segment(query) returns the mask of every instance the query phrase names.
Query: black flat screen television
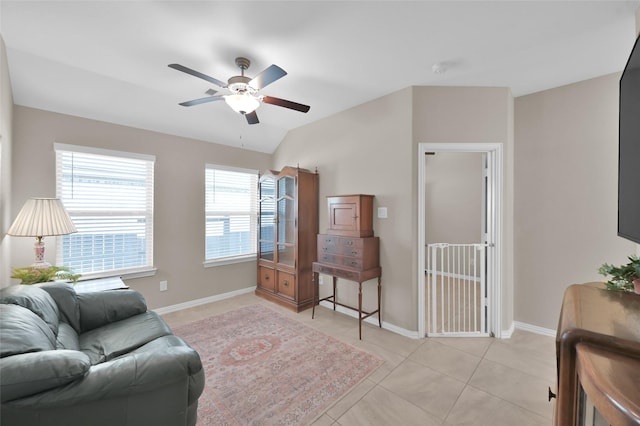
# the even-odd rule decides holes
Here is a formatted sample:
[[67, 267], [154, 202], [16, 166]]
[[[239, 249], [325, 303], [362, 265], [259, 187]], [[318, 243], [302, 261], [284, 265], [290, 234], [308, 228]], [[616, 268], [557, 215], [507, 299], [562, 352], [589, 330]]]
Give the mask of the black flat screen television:
[[619, 117], [619, 159], [618, 182], [618, 232], [619, 236], [640, 244], [640, 37], [638, 37], [620, 80]]

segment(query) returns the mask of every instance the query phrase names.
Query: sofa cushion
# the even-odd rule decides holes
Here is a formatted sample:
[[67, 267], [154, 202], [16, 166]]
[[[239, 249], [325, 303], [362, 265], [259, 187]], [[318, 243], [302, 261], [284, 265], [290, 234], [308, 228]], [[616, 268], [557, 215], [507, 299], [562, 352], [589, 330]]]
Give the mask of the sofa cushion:
[[35, 352], [11, 356], [0, 359], [0, 375], [2, 379], [0, 386], [0, 393], [2, 402], [8, 401], [37, 393], [60, 386], [81, 378], [88, 372], [91, 366], [88, 357], [81, 352], [70, 350], [53, 350], [49, 351]]
[[56, 345], [56, 337], [44, 321], [34, 313], [28, 309], [17, 305], [7, 304], [0, 304], [0, 357], [5, 357], [20, 353], [43, 351], [55, 349]]
[[59, 320], [72, 326], [77, 333], [80, 333], [80, 310], [74, 286], [70, 283], [60, 282], [46, 282], [48, 283], [37, 284], [35, 285], [48, 293], [57, 305], [59, 312]]
[[152, 310], [144, 313], [115, 322], [106, 325], [81, 334], [79, 338], [80, 350], [88, 355], [93, 365], [108, 361], [121, 355], [130, 352], [159, 337], [173, 334], [170, 329], [164, 321]]
[[81, 293], [77, 295], [80, 308], [80, 322], [81, 332], [91, 330], [101, 326], [137, 315], [147, 311], [146, 303], [142, 295], [138, 292], [134, 290], [114, 290], [110, 291]]
[[0, 304], [12, 304], [21, 306], [28, 309], [40, 317], [49, 327], [55, 336], [58, 332], [59, 316], [57, 305], [51, 296], [45, 291], [38, 287], [29, 285], [13, 285], [0, 290]]
[[59, 326], [59, 331], [57, 337], [56, 344], [56, 348], [60, 349], [79, 350], [79, 340], [78, 335], [74, 329], [68, 324], [62, 321]]

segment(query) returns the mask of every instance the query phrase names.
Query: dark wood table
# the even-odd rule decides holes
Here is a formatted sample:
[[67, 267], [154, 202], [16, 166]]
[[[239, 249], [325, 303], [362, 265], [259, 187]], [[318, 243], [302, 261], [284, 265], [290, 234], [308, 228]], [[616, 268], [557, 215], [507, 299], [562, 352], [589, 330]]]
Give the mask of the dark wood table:
[[[580, 385], [592, 404], [609, 425], [638, 425], [640, 421], [640, 357], [629, 356], [623, 353], [609, 351], [590, 344], [580, 343], [576, 346], [576, 369]], [[588, 406], [578, 412], [578, 418], [589, 417]]]
[[[313, 262], [312, 266], [313, 274], [313, 299], [312, 320], [314, 317], [316, 304], [326, 300], [333, 303], [333, 308], [335, 311], [337, 305], [354, 310], [358, 312], [359, 330], [359, 339], [362, 340], [362, 320], [363, 320], [377, 313], [379, 326], [381, 327], [380, 305], [381, 295], [381, 267], [364, 270], [360, 270], [333, 264], [327, 264], [320, 262]], [[338, 277], [344, 279], [358, 283], [358, 308], [341, 303], [336, 300], [336, 286]], [[362, 283], [373, 279], [377, 277], [377, 309], [371, 312], [363, 312], [362, 307]], [[333, 276], [333, 292], [331, 296], [318, 300], [319, 294], [318, 284], [319, 273]]]
[[555, 420], [555, 425], [560, 426], [576, 425], [580, 419], [581, 406], [580, 389], [584, 391], [600, 414], [612, 425], [640, 425], [640, 295], [624, 292], [606, 290], [602, 282], [570, 286], [566, 289], [559, 321], [556, 340], [558, 371], [558, 387]]

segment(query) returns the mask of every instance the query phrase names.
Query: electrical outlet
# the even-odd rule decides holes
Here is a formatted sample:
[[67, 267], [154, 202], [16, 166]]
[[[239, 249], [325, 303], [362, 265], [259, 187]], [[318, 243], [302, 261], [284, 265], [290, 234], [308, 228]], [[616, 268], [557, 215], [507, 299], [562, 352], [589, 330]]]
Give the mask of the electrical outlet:
[[168, 283], [165, 279], [165, 281], [160, 281], [160, 291], [167, 291], [168, 289]]

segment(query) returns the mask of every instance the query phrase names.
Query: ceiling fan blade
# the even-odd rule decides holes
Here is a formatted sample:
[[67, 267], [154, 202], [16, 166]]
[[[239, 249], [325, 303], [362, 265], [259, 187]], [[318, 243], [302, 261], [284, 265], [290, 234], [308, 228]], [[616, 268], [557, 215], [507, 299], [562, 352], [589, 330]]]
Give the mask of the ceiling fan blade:
[[179, 64], [168, 64], [169, 67], [186, 73], [210, 82], [222, 88], [227, 87], [227, 83], [221, 81], [209, 76]]
[[306, 105], [286, 100], [274, 97], [269, 96], [265, 96], [262, 98], [262, 102], [275, 105], [291, 109], [305, 113], [309, 111], [310, 107]]
[[197, 105], [214, 101], [223, 100], [224, 100], [224, 96], [209, 96], [207, 97], [201, 98], [193, 100], [180, 103], [179, 105], [187, 107]]
[[259, 122], [258, 117], [256, 111], [253, 111], [250, 113], [245, 114], [248, 124], [258, 124]]
[[259, 90], [263, 88], [288, 74], [286, 71], [274, 64], [270, 66], [264, 70], [249, 82], [249, 86], [253, 87], [254, 89]]

